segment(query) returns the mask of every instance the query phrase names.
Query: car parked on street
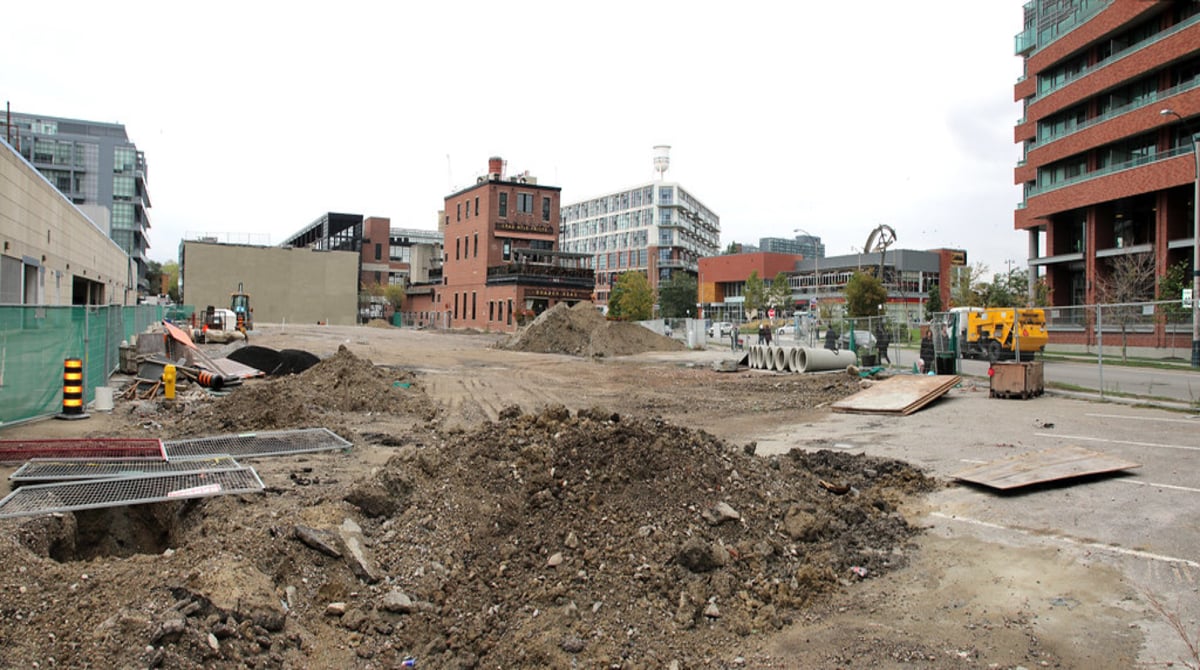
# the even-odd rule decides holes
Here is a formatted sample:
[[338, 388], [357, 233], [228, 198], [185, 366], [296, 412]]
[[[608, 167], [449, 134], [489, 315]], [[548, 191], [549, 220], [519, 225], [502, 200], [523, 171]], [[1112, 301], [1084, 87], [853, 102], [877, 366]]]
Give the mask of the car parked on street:
[[730, 322], [714, 322], [709, 328], [708, 335], [712, 339], [727, 337], [733, 329], [733, 324]]

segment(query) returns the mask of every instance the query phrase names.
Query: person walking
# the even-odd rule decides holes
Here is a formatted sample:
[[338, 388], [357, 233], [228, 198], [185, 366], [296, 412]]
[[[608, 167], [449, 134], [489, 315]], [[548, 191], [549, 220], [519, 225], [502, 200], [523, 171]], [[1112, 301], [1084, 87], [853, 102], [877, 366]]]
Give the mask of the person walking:
[[832, 351], [837, 351], [837, 334], [832, 327], [831, 323], [827, 328], [825, 335], [824, 349], [825, 348]]
[[765, 342], [768, 347], [772, 344], [773, 333], [770, 325], [764, 323], [763, 327], [764, 331]]
[[922, 372], [932, 371], [934, 362], [935, 354], [934, 345], [931, 331], [927, 329], [922, 337], [919, 354], [922, 364]]
[[885, 326], [877, 329], [876, 338], [877, 348], [878, 354], [877, 361], [881, 366], [885, 361], [889, 366], [891, 363], [888, 353], [890, 342], [890, 337]]
[[762, 345], [766, 343], [766, 334], [767, 330], [764, 323], [760, 322], [758, 329], [758, 337], [757, 344]]
[[739, 330], [735, 323], [730, 329], [731, 347], [731, 351], [735, 353], [738, 349], [738, 344]]

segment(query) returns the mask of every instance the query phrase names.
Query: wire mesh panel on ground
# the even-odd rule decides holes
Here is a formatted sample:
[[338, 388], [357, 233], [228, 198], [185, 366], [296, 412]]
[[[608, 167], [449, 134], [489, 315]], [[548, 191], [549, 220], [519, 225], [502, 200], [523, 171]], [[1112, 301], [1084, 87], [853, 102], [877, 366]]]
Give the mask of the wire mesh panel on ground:
[[163, 442], [156, 438], [70, 438], [59, 439], [0, 440], [0, 462], [20, 462], [35, 458], [50, 458], [129, 459], [133, 458], [167, 460]]
[[167, 461], [159, 459], [30, 459], [9, 477], [14, 482], [40, 482], [118, 478], [146, 475], [204, 471], [205, 472], [235, 470], [241, 467], [237, 461], [228, 455], [221, 456]]
[[252, 468], [240, 468], [235, 470], [197, 472], [104, 479], [21, 487], [0, 501], [0, 518], [37, 515], [45, 513], [62, 512], [224, 495], [261, 492], [264, 488], [262, 481]]
[[227, 454], [235, 457], [250, 457], [273, 456], [300, 453], [349, 449], [352, 444], [325, 428], [272, 431], [169, 441], [163, 442], [168, 458], [192, 457], [208, 455]]

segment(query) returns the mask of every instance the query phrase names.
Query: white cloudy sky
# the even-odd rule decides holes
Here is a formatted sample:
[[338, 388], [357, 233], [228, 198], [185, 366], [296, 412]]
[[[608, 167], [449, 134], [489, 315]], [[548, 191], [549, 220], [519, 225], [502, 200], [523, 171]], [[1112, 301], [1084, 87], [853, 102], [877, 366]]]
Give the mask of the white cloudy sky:
[[566, 1], [399, 3], [360, 2], [69, 2], [6, 5], [0, 87], [14, 111], [122, 123], [149, 161], [152, 260], [174, 259], [180, 238], [201, 233], [251, 235], [274, 244], [328, 210], [389, 217], [393, 226], [432, 228], [444, 194], [474, 181], [492, 154], [506, 158], [510, 173], [527, 169], [543, 183], [560, 185], [565, 203], [612, 191], [652, 178], [652, 145], [672, 144], [670, 179], [681, 183], [721, 216], [723, 244], [791, 234], [798, 227], [825, 238], [829, 255], [852, 252], [880, 222], [894, 227], [900, 248], [961, 247], [996, 272], [1026, 256], [1026, 235], [1012, 230], [1013, 210], [1020, 196], [1011, 173], [1019, 154], [1011, 134], [1020, 111], [1011, 94], [1022, 64], [1013, 53], [1013, 35], [1021, 29], [1023, 0], [859, 0], [855, 2]]

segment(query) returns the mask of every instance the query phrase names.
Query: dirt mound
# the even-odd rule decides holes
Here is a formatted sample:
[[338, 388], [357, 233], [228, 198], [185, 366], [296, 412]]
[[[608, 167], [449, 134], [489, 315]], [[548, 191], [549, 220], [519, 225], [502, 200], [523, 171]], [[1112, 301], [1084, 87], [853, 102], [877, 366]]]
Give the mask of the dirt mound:
[[[775, 630], [844, 582], [874, 576], [903, 564], [913, 529], [895, 509], [900, 499], [932, 483], [903, 463], [831, 451], [760, 458], [700, 431], [593, 409], [572, 414], [559, 406], [533, 416], [506, 409], [502, 421], [405, 444], [371, 476], [358, 477], [354, 456], [318, 453], [298, 463], [265, 462], [268, 493], [139, 507], [138, 515], [79, 513], [0, 522], [0, 587], [6, 598], [0, 613], [0, 666], [82, 667], [100, 658], [113, 667], [199, 668], [204, 667], [399, 667], [408, 656], [428, 668], [599, 668], [728, 667], [756, 633]], [[368, 570], [349, 561], [353, 546], [366, 547]], [[104, 552], [90, 547], [97, 536], [112, 539]]]
[[365, 324], [367, 327], [380, 328], [391, 328], [394, 326], [386, 320], [376, 318], [372, 318]]
[[676, 340], [659, 335], [635, 323], [608, 321], [589, 302], [581, 302], [572, 307], [560, 302], [542, 314], [504, 346], [509, 349], [528, 352], [568, 354], [578, 356], [599, 357], [632, 355], [649, 351], [664, 351], [684, 349], [684, 345]]
[[[425, 394], [412, 372], [375, 366], [368, 360], [358, 357], [341, 345], [335, 354], [298, 374], [268, 380], [249, 380], [226, 396], [207, 400], [192, 400], [181, 408], [183, 416], [161, 422], [168, 436], [180, 437], [238, 432], [325, 426], [345, 435], [339, 415], [343, 413], [375, 413], [406, 414], [428, 419], [436, 415], [437, 407]], [[290, 349], [279, 352], [287, 361]]]
[[906, 464], [829, 451], [760, 459], [700, 431], [593, 410], [572, 415], [560, 406], [532, 416], [507, 409], [505, 419], [422, 450], [411, 450], [391, 460], [366, 487], [403, 492], [402, 511], [381, 520], [376, 558], [415, 611], [387, 642], [437, 667], [666, 667], [673, 661], [696, 668], [715, 657], [732, 657], [741, 637], [783, 626], [800, 608], [844, 581], [878, 574], [903, 564], [905, 542], [915, 531], [895, 509], [905, 494], [930, 487], [932, 482]]

